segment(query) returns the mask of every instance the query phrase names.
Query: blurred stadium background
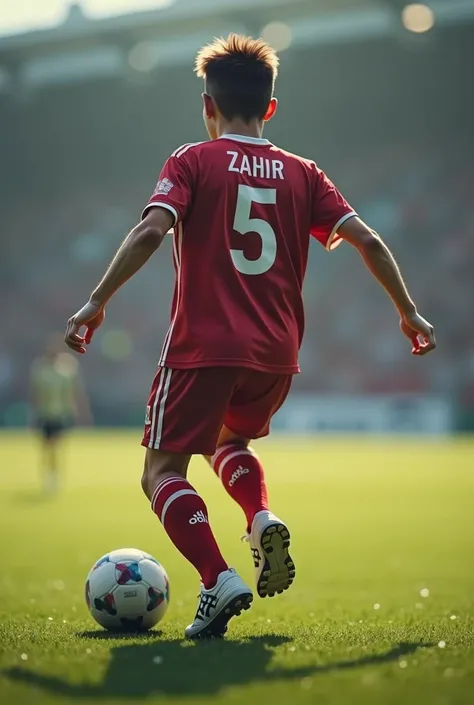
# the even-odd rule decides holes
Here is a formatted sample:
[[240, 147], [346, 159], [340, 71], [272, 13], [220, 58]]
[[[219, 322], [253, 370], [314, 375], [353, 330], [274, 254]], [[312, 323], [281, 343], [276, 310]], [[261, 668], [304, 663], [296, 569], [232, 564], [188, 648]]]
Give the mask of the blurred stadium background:
[[[281, 111], [266, 135], [281, 146], [316, 160], [372, 226], [381, 232], [395, 252], [419, 306], [437, 328], [439, 349], [426, 360], [411, 359], [391, 306], [349, 247], [342, 247], [329, 257], [320, 247], [312, 247], [306, 291], [308, 329], [301, 357], [303, 373], [296, 381], [294, 396], [276, 424], [286, 430], [403, 431], [438, 433], [474, 429], [474, 328], [470, 309], [474, 296], [474, 242], [472, 234], [474, 173], [474, 1], [448, 0], [408, 6], [401, 0], [160, 0], [151, 1], [85, 0], [80, 4], [48, 0], [23, 4], [0, 0], [0, 176], [2, 191], [0, 215], [0, 425], [10, 427], [27, 425], [29, 368], [51, 331], [62, 330], [68, 317], [82, 304], [127, 230], [135, 224], [165, 158], [180, 144], [205, 138], [201, 121], [200, 85], [191, 72], [195, 51], [214, 36], [237, 31], [263, 35], [281, 51], [282, 66], [277, 90]], [[107, 325], [98, 333], [94, 350], [80, 365], [98, 425], [123, 426], [142, 423], [144, 405], [168, 321], [173, 274], [170, 253], [161, 252], [109, 307]]]

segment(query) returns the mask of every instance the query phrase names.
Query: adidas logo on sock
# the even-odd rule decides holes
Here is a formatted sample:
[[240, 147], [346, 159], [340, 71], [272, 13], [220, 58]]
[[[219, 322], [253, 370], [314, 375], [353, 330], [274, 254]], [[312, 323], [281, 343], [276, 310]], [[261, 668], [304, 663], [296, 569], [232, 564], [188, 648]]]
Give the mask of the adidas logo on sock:
[[249, 473], [249, 469], [239, 465], [232, 475], [227, 486], [232, 487], [235, 483], [241, 476]]
[[199, 523], [208, 523], [208, 519], [202, 510], [198, 510], [189, 520], [189, 524], [193, 525]]

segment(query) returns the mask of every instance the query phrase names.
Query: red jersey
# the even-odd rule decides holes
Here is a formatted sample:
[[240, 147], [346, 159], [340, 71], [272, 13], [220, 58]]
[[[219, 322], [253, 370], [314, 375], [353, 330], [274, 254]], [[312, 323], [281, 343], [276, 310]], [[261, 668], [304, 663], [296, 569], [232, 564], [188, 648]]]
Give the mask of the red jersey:
[[283, 374], [298, 373], [298, 354], [304, 331], [304, 316], [302, 291], [311, 234], [329, 251], [341, 243], [336, 232], [341, 224], [356, 214], [327, 177], [314, 163], [280, 149], [265, 139], [226, 135], [217, 140], [185, 145], [174, 152], [164, 166], [153, 194], [143, 212], [143, 217], [150, 208], [158, 206], [168, 209], [174, 216], [174, 259], [176, 278], [170, 325], [158, 365], [179, 369], [228, 366], [249, 368], [259, 371]]

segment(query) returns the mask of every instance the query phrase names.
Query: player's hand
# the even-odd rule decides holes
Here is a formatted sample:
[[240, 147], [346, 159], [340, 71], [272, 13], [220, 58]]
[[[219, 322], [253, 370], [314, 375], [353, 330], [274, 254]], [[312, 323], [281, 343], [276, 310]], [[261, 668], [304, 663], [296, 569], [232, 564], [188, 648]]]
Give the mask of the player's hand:
[[433, 326], [424, 318], [415, 312], [403, 317], [400, 322], [400, 327], [405, 336], [409, 338], [412, 343], [412, 354], [418, 356], [422, 356], [435, 349], [436, 345], [434, 330]]
[[[89, 301], [86, 305], [81, 308], [75, 315], [70, 318], [67, 324], [65, 335], [65, 343], [73, 350], [83, 355], [86, 351], [86, 345], [90, 344], [95, 331], [102, 323], [105, 316], [105, 312], [104, 308]], [[85, 334], [81, 336], [80, 331], [84, 326], [86, 329]]]

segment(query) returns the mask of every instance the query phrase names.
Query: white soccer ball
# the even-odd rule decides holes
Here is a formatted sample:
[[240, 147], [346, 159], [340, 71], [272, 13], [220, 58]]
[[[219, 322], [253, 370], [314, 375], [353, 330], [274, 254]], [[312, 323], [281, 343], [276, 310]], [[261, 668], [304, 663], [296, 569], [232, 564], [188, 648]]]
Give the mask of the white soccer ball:
[[166, 572], [159, 562], [149, 554], [139, 550], [126, 548], [112, 551], [101, 558], [93, 566], [87, 578], [85, 589], [86, 603], [93, 618], [105, 629], [119, 631], [142, 631], [150, 629], [163, 619], [169, 603], [169, 581]]

